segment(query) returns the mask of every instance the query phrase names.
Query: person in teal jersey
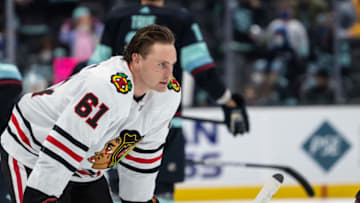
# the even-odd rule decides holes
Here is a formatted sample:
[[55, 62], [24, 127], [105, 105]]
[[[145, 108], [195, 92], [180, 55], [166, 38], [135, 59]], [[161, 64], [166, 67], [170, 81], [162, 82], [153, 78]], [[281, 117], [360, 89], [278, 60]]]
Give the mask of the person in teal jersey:
[[[19, 98], [21, 94], [22, 90], [22, 77], [16, 65], [11, 64], [7, 63], [0, 63], [0, 96], [1, 94], [0, 101], [0, 134], [5, 130], [8, 122], [10, 118], [12, 109], [14, 105]], [[11, 202], [8, 198], [9, 195], [8, 188], [2, 173], [0, 173], [0, 202]]]

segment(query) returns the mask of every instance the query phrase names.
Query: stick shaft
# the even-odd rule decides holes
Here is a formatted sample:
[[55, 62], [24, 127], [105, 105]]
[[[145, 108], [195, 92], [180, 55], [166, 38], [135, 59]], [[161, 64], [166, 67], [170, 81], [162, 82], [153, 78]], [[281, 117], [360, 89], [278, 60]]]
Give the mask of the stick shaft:
[[[196, 164], [210, 166], [230, 166], [245, 167], [262, 168], [266, 168], [277, 169], [285, 172], [295, 178], [305, 190], [308, 195], [308, 196], [313, 197], [314, 195], [314, 191], [313, 189], [307, 180], [299, 173], [293, 169], [287, 166], [276, 165], [266, 164], [248, 163], [236, 162], [223, 162], [215, 164], [207, 163], [203, 161], [201, 161], [187, 160], [188, 163], [192, 164]], [[188, 120], [203, 122], [209, 122], [218, 124], [222, 124], [226, 123], [224, 121], [209, 119], [199, 118], [188, 116], [180, 116], [180, 118]]]
[[287, 166], [280, 165], [264, 164], [255, 163], [235, 162], [223, 162], [219, 161], [215, 162], [207, 162], [203, 160], [198, 161], [192, 160], [186, 160], [188, 164], [193, 164], [207, 166], [221, 166], [219, 167], [228, 166], [239, 167], [260, 168], [265, 168], [276, 169], [282, 171], [291, 176], [303, 187], [309, 197], [313, 197], [315, 193], [312, 187], [306, 179], [298, 172], [292, 168], [291, 168]]
[[184, 115], [180, 116], [180, 118], [187, 120], [202, 122], [207, 122], [219, 124], [223, 124], [225, 123], [224, 121], [211, 119], [200, 118], [188, 116], [182, 116]]

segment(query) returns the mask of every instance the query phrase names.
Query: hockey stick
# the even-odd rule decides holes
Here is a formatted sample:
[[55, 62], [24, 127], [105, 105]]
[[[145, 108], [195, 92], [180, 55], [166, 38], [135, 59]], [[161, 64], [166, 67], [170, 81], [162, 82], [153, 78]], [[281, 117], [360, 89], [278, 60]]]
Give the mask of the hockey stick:
[[242, 167], [261, 168], [265, 168], [276, 169], [284, 172], [288, 174], [297, 180], [304, 189], [309, 197], [313, 197], [314, 195], [314, 191], [312, 187], [306, 179], [295, 170], [287, 166], [280, 165], [266, 164], [251, 163], [237, 162], [221, 162], [217, 161], [216, 163], [214, 162], [210, 162], [202, 160], [197, 161], [187, 159], [189, 160], [186, 160], [188, 164], [198, 165], [209, 166], [229, 166]]
[[270, 201], [273, 196], [278, 190], [283, 182], [284, 178], [282, 174], [276, 173], [278, 174], [274, 174], [270, 179], [266, 181], [264, 185], [258, 194], [253, 202], [254, 203], [266, 203]]
[[202, 122], [209, 122], [217, 124], [224, 124], [225, 122], [226, 121], [216, 120], [210, 119], [200, 118], [188, 116], [184, 116], [182, 115], [180, 116], [179, 117], [186, 120], [188, 120]]

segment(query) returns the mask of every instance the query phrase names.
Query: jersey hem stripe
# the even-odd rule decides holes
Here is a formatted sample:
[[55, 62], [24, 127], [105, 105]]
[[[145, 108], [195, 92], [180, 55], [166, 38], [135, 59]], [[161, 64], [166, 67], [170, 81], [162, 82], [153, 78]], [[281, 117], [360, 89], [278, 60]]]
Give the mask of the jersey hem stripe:
[[132, 150], [135, 152], [142, 153], [154, 153], [160, 150], [164, 147], [164, 144], [160, 145], [157, 149], [143, 149], [136, 147]]
[[160, 166], [150, 169], [140, 169], [127, 164], [122, 162], [120, 162], [121, 165], [130, 170], [140, 173], [154, 173], [158, 171], [160, 167]]
[[26, 144], [31, 147], [32, 147], [28, 138], [25, 134], [20, 127], [19, 123], [18, 123], [17, 119], [13, 113], [11, 116], [11, 120], [15, 127], [21, 140]]
[[22, 202], [23, 202], [23, 196], [22, 183], [21, 178], [20, 171], [17, 160], [16, 161], [13, 157], [12, 159], [13, 161], [13, 165], [16, 178], [17, 183], [16, 185], [18, 192], [19, 201]]
[[76, 172], [81, 174], [84, 175], [90, 175], [88, 176], [93, 175], [95, 174], [90, 174], [88, 171], [84, 170], [77, 170]]
[[[77, 174], [77, 173], [79, 174], [88, 176], [93, 177], [97, 177], [101, 175], [101, 172], [100, 171], [94, 172], [90, 170], [84, 169], [82, 170], [78, 170], [74, 173]], [[80, 175], [79, 177], [81, 177]]]
[[68, 133], [59, 127], [60, 126], [55, 125], [52, 129], [61, 135], [72, 143], [86, 152], [87, 152], [89, 148], [87, 146], [76, 140]]
[[21, 146], [27, 151], [32, 154], [36, 156], [37, 156], [39, 155], [31, 151], [21, 142], [20, 141], [17, 137], [11, 130], [9, 126], [8, 125], [7, 130], [8, 132], [13, 139]]
[[46, 203], [55, 202], [58, 200], [55, 198], [49, 198], [45, 200], [41, 203]]
[[76, 168], [69, 163], [61, 157], [53, 152], [47, 148], [43, 146], [41, 149], [41, 151], [42, 151], [46, 154], [60, 163], [66, 167], [69, 171], [74, 172], [76, 171]]
[[30, 133], [30, 135], [35, 144], [39, 146], [40, 147], [42, 147], [42, 144], [37, 140], [33, 134], [31, 125], [29, 121], [27, 121], [23, 115], [23, 114], [18, 105], [17, 103], [15, 106], [15, 107], [19, 114], [22, 119], [23, 122], [27, 128]]
[[153, 163], [161, 159], [162, 158], [162, 154], [160, 154], [160, 156], [150, 159], [146, 159], [142, 158], [134, 157], [129, 154], [125, 157], [125, 158], [132, 161], [139, 163], [141, 163], [148, 164]]
[[79, 174], [75, 173], [72, 175], [79, 178], [81, 178], [81, 176]]

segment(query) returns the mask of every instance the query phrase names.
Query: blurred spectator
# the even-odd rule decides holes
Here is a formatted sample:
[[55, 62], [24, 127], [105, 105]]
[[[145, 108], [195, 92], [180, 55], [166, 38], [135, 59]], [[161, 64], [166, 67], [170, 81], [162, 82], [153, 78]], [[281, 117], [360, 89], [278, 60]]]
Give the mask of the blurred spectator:
[[32, 43], [30, 47], [26, 48], [27, 59], [26, 60], [27, 63], [25, 64], [27, 68], [33, 64], [45, 65], [49, 66], [48, 69], [51, 69], [50, 65], [51, 66], [53, 58], [53, 52], [55, 43], [53, 39], [51, 34], [49, 32], [49, 34], [38, 36], [35, 41], [35, 37], [34, 39], [34, 43]]
[[46, 34], [49, 30], [49, 24], [48, 26], [49, 19], [46, 18], [47, 10], [48, 6], [47, 1], [39, 0], [16, 0], [15, 8], [16, 10], [17, 17], [18, 23], [18, 27], [20, 34], [24, 35], [26, 38], [34, 36]]
[[329, 10], [330, 5], [327, 0], [299, 0], [297, 5], [296, 7], [295, 14], [296, 18], [300, 20], [304, 25], [307, 30], [309, 30], [313, 28], [319, 13]]
[[49, 83], [46, 76], [44, 76], [44, 74], [41, 68], [41, 67], [35, 65], [29, 68], [31, 69], [25, 73], [23, 83], [23, 87], [24, 87], [23, 91], [24, 93], [41, 91], [42, 90], [46, 89], [49, 85]]
[[352, 2], [354, 6], [356, 13], [356, 21], [354, 25], [350, 28], [348, 32], [348, 36], [352, 38], [359, 38], [360, 36], [360, 1], [356, 0], [352, 0]]
[[[247, 102], [252, 105], [278, 105], [285, 104], [287, 105], [294, 104], [295, 101], [291, 98], [289, 100], [287, 91], [288, 86], [288, 82], [281, 72], [265, 70], [268, 65], [267, 60], [262, 59], [255, 62], [255, 67], [256, 71], [252, 74], [251, 78], [251, 82], [245, 89], [245, 97]], [[285, 65], [279, 59], [278, 61], [274, 61], [272, 65], [275, 70], [279, 69]]]
[[292, 17], [291, 11], [285, 10], [280, 13], [279, 17], [270, 22], [268, 29], [269, 38], [268, 43], [270, 50], [275, 52], [280, 51], [289, 51], [295, 53], [295, 57], [302, 58], [307, 58], [309, 51], [309, 46], [307, 32], [303, 24], [298, 20]]
[[50, 18], [47, 18], [48, 10], [48, 5], [47, 1], [37, 0], [17, 0], [15, 8], [17, 17], [14, 19], [14, 23], [16, 23], [16, 32], [17, 36], [16, 49], [16, 55], [19, 60], [17, 60], [17, 64], [23, 73], [29, 70], [26, 70], [35, 64], [41, 64], [41, 66], [46, 66], [44, 71], [51, 70], [51, 54], [49, 49], [51, 49], [53, 44], [52, 39], [52, 32], [49, 25], [51, 25]]
[[51, 35], [45, 35], [41, 41], [41, 43], [38, 52], [38, 63], [41, 64], [51, 64], [53, 59], [54, 44], [53, 39]]
[[356, 12], [357, 12], [355, 7], [354, 9], [355, 4], [356, 3], [351, 0], [337, 0], [339, 1], [335, 1], [335, 5], [332, 5], [335, 7], [334, 12], [336, 12], [337, 18], [338, 23], [337, 26], [338, 31], [344, 32], [355, 24], [357, 16]]
[[[341, 70], [340, 72], [342, 79], [344, 90], [345, 97], [347, 93], [346, 93], [350, 87], [352, 82], [349, 78], [351, 69], [351, 65], [352, 61], [351, 56], [351, 51], [349, 42], [345, 39], [341, 38], [335, 39], [334, 28], [334, 16], [333, 12], [323, 12], [325, 13], [320, 13], [317, 17], [315, 25], [311, 32], [311, 52], [309, 66], [307, 70], [310, 74], [309, 78], [313, 77], [311, 75], [321, 69], [325, 69], [330, 76], [334, 76], [335, 72], [335, 65], [338, 65]], [[337, 40], [337, 56], [335, 56], [334, 41]], [[336, 30], [339, 35], [338, 28], [337, 30]]]
[[[34, 72], [34, 71], [41, 75], [46, 81], [47, 84], [51, 84], [53, 81], [52, 72], [52, 65], [54, 57], [54, 44], [55, 44], [52, 37], [51, 38], [51, 34], [46, 34], [48, 35], [39, 36], [35, 43], [27, 50], [25, 52], [27, 57], [22, 60], [26, 61], [27, 62], [22, 64], [25, 70], [22, 71], [25, 73]], [[26, 74], [23, 76], [26, 78]]]
[[261, 35], [262, 30], [262, 26], [265, 26], [266, 22], [265, 16], [266, 18], [265, 12], [266, 13], [261, 1], [259, 0], [238, 0], [237, 6], [234, 10], [233, 16], [234, 32], [234, 39], [236, 44], [234, 48], [239, 51], [245, 54], [254, 52], [256, 48], [255, 46], [258, 39], [259, 35]]
[[333, 67], [333, 60], [332, 56], [334, 51], [334, 44], [333, 19], [331, 12], [326, 13], [322, 13], [318, 15], [315, 26], [311, 33], [311, 65], [309, 71], [313, 72], [317, 71], [318, 67], [327, 68], [328, 71], [332, 71]]
[[327, 69], [322, 68], [313, 74], [312, 80], [309, 81], [304, 89], [302, 101], [303, 104], [315, 104], [320, 105], [329, 104], [333, 104], [335, 103], [335, 99], [334, 88], [331, 82], [330, 83], [331, 79], [329, 73]]
[[[230, 48], [237, 53], [232, 62], [237, 65], [238, 72], [236, 82], [240, 83], [239, 92], [245, 90], [248, 94], [250, 103], [258, 105], [287, 103], [292, 105], [299, 97], [297, 92], [304, 78], [305, 66], [309, 69], [305, 78], [306, 82], [313, 80], [314, 74], [321, 68], [326, 68], [330, 78], [334, 73], [335, 19], [334, 9], [339, 13], [336, 14], [339, 25], [335, 28], [340, 41], [337, 49], [340, 53], [337, 59], [342, 69], [342, 78], [345, 95], [350, 103], [351, 97], [358, 98], [358, 90], [360, 86], [360, 69], [357, 61], [360, 55], [360, 0], [337, 0], [335, 5], [331, 5], [336, 1], [318, 0], [278, 0], [274, 1], [260, 0], [239, 0], [225, 1], [213, 0], [201, 1], [175, 0], [167, 3], [174, 7], [181, 3], [193, 11], [195, 17], [199, 22], [204, 37], [216, 62], [222, 64], [224, 50], [219, 45], [224, 36], [224, 18], [224, 2], [235, 3], [232, 19], [234, 41]], [[77, 57], [74, 62], [86, 61], [92, 52], [102, 26], [100, 22], [93, 17], [84, 17], [88, 20], [80, 20], [82, 15], [97, 16], [100, 20], [114, 3], [123, 4], [139, 4], [139, 2], [124, 0], [106, 0], [100, 1], [90, 0], [15, 0], [16, 17], [14, 21], [17, 33], [16, 49], [17, 65], [21, 72], [29, 72], [28, 68], [39, 66], [35, 69], [40, 71], [50, 85], [52, 81], [52, 66], [54, 59], [53, 49], [59, 39], [69, 50], [64, 56]], [[298, 21], [308, 34], [311, 47], [310, 57], [299, 46], [291, 47], [295, 45], [304, 45], [298, 35], [302, 31], [296, 31], [297, 34], [292, 34], [286, 29], [279, 29], [281, 23], [285, 27], [289, 27], [283, 18], [277, 18], [272, 23], [276, 28], [271, 31], [275, 34], [270, 36], [267, 45], [264, 37], [267, 30], [271, 34], [270, 25], [268, 30], [264, 29], [279, 11], [287, 11], [289, 21]], [[0, 4], [0, 58], [4, 58], [6, 41], [4, 4]], [[202, 105], [206, 103], [207, 96], [200, 92], [196, 92], [196, 97]], [[54, 35], [67, 17], [71, 16], [73, 12], [73, 18], [67, 20], [62, 27], [64, 32], [60, 32], [60, 37]], [[82, 31], [87, 30], [83, 37], [76, 34], [79, 26]], [[286, 46], [275, 46], [281, 40]], [[290, 35], [294, 35], [296, 40], [291, 40]], [[79, 53], [76, 47], [83, 47]], [[82, 41], [75, 41], [79, 36]], [[351, 101], [358, 103], [359, 99]], [[82, 6], [75, 9], [78, 4]], [[80, 21], [88, 23], [76, 23]], [[56, 81], [62, 80], [56, 77]], [[51, 38], [55, 36], [56, 40]], [[305, 64], [309, 62], [310, 66]]]
[[252, 66], [254, 61], [260, 57], [263, 53], [263, 49], [262, 45], [264, 32], [263, 28], [267, 23], [266, 18], [266, 14], [264, 6], [261, 0], [238, 0], [236, 7], [233, 12], [233, 18], [232, 16], [234, 31], [234, 40], [231, 46], [232, 49], [238, 56], [234, 59], [236, 64], [240, 64], [238, 72], [240, 84], [237, 84], [237, 87], [242, 88], [244, 87], [244, 84], [248, 83], [249, 77], [252, 71]]
[[291, 9], [281, 10], [279, 17], [271, 21], [267, 29], [267, 48], [265, 58], [258, 60], [255, 65], [255, 71], [252, 77], [254, 83], [259, 85], [261, 92], [260, 97], [270, 98], [272, 104], [274, 99], [279, 100], [286, 98], [285, 104], [296, 104], [301, 83], [302, 76], [305, 72], [306, 60], [309, 53], [309, 47], [308, 36], [303, 24], [292, 16]]
[[73, 57], [79, 61], [84, 61], [89, 59], [94, 51], [103, 30], [103, 24], [97, 19], [91, 15], [90, 10], [86, 7], [78, 7], [73, 11], [72, 18], [65, 21], [61, 28], [60, 35], [60, 41], [65, 44], [69, 46], [70, 50], [70, 56]]

